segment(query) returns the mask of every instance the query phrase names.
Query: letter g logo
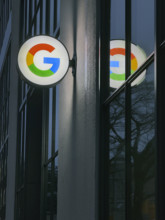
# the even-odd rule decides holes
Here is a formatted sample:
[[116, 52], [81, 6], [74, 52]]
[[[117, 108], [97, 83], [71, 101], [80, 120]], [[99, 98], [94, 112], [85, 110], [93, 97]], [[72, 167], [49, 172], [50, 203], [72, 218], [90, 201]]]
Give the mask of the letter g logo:
[[[26, 60], [28, 67], [31, 71], [33, 73], [39, 76], [44, 77], [50, 76], [56, 73], [59, 68], [60, 64], [60, 58], [42, 56], [42, 53], [39, 52], [43, 51], [43, 54], [46, 50], [47, 51], [50, 53], [56, 49], [52, 46], [48, 44], [37, 44], [31, 48], [27, 54]], [[40, 61], [44, 63], [51, 64], [52, 64], [52, 66], [51, 68], [47, 70], [41, 69], [42, 67], [42, 65], [40, 65], [40, 68], [37, 68], [34, 62], [34, 58], [38, 53], [38, 60], [41, 59]]]
[[56, 39], [48, 36], [36, 36], [26, 41], [22, 46], [19, 52], [18, 57], [18, 62], [19, 68], [24, 78], [33, 83], [34, 84], [41, 85], [43, 86], [55, 84], [62, 79], [65, 75], [69, 67], [69, 57], [68, 53], [66, 49], [62, 43]]

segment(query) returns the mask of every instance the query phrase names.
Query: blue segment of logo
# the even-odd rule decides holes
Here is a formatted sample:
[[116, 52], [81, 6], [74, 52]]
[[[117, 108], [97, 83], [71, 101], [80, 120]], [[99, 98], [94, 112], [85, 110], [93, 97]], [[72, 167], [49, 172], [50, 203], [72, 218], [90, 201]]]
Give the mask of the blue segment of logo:
[[[110, 67], [119, 67], [119, 61], [110, 61]], [[111, 69], [110, 72], [111, 73], [112, 73]]]
[[49, 64], [53, 64], [51, 68], [49, 69], [53, 72], [56, 73], [59, 68], [60, 64], [60, 58], [45, 57], [44, 58], [44, 63]]

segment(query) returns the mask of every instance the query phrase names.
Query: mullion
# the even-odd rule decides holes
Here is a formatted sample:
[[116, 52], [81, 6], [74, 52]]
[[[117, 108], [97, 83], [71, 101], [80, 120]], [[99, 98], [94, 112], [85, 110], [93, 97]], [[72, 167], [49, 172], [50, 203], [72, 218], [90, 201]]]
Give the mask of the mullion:
[[100, 110], [99, 108], [100, 114], [100, 127], [101, 125], [100, 134], [100, 142], [99, 144], [100, 146], [99, 150], [100, 158], [99, 183], [99, 189], [100, 187], [99, 194], [99, 218], [100, 220], [105, 219], [109, 219], [109, 145], [108, 141], [106, 141], [109, 136], [108, 124], [109, 116], [109, 110], [108, 108], [104, 108], [103, 104], [105, 100], [109, 93], [109, 51], [110, 29], [110, 10], [111, 0], [106, 0], [104, 1], [98, 1], [98, 8], [100, 15], [100, 28], [99, 32], [100, 44], [100, 52], [98, 49], [100, 55], [99, 64], [99, 69], [101, 73], [100, 76]]
[[52, 141], [53, 137], [52, 139], [53, 131], [53, 118], [52, 120], [53, 114], [53, 90], [51, 87], [49, 90], [48, 98], [49, 102], [48, 109], [48, 116], [47, 114], [48, 122], [48, 144], [47, 142], [48, 146], [48, 157], [47, 157], [48, 159], [51, 158], [52, 154]]
[[[131, 84], [126, 83], [125, 92], [125, 140], [126, 144], [125, 147], [125, 219], [127, 220], [131, 219], [131, 116]], [[126, 51], [125, 68], [125, 72], [126, 80], [130, 77], [131, 73], [131, 59], [130, 61], [131, 55], [130, 57], [131, 51], [131, 0], [125, 0], [125, 38], [126, 40], [125, 45]]]
[[164, 15], [165, 4], [164, 0], [157, 0], [159, 1], [155, 1], [155, 8], [156, 20], [155, 18], [156, 27], [155, 31], [156, 35], [155, 44], [156, 42], [155, 64], [156, 68], [155, 67], [156, 72], [155, 77], [155, 91], [156, 99], [155, 101], [156, 111], [156, 158], [156, 200], [157, 198], [156, 205], [156, 218], [160, 220], [164, 220], [164, 216], [165, 192], [165, 186], [164, 188], [165, 182], [164, 174], [165, 162], [164, 158], [165, 152], [165, 147], [164, 149], [165, 144], [164, 133], [165, 125], [164, 120], [165, 122], [165, 118], [164, 111], [165, 113], [164, 99], [165, 95], [164, 76], [164, 68], [165, 52], [165, 48], [161, 48], [161, 45], [164, 44], [165, 34], [164, 28], [165, 20], [165, 13]]
[[47, 160], [48, 154], [48, 137], [47, 133], [48, 129], [48, 117], [46, 117], [48, 114], [48, 99], [47, 99], [49, 92], [48, 94], [48, 89], [44, 88], [43, 91], [43, 115], [42, 119], [43, 123], [43, 129], [42, 134], [43, 132], [42, 139], [42, 160], [41, 164], [42, 168], [41, 179], [42, 177], [41, 192], [42, 201], [41, 204], [41, 219], [44, 220], [46, 217], [46, 199], [47, 183], [46, 181], [47, 177], [47, 173], [48, 173], [46, 169], [45, 162]]
[[52, 126], [52, 155], [56, 154], [55, 153], [55, 134], [56, 126], [55, 128], [56, 118], [56, 90], [54, 87], [53, 92], [53, 98], [52, 96], [53, 100], [52, 104], [53, 103], [52, 109], [53, 107], [52, 112], [52, 123], [53, 121]]

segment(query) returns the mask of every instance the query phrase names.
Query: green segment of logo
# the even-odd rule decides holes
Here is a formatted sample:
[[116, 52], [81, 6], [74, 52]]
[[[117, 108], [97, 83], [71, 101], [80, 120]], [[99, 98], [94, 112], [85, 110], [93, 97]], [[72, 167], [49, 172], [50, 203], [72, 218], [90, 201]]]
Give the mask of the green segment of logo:
[[40, 76], [41, 77], [48, 77], [53, 75], [54, 73], [50, 70], [41, 70], [37, 68], [34, 64], [35, 63], [31, 64], [32, 65], [28, 66], [31, 72], [35, 74], [36, 75]]
[[[111, 79], [118, 81], [124, 81], [125, 79], [125, 73], [121, 74], [111, 73], [110, 76]], [[133, 72], [135, 71], [131, 70], [131, 74], [135, 73]]]

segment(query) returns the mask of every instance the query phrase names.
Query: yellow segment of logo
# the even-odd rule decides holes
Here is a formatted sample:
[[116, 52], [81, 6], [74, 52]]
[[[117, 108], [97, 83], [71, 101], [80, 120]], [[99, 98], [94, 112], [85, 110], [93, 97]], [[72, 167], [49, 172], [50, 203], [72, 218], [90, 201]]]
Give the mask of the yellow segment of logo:
[[136, 69], [137, 71], [138, 66], [137, 59], [135, 58], [131, 60], [131, 70], [135, 71]]
[[33, 55], [32, 54], [28, 52], [26, 59], [27, 64], [29, 67], [32, 63], [33, 65]]

